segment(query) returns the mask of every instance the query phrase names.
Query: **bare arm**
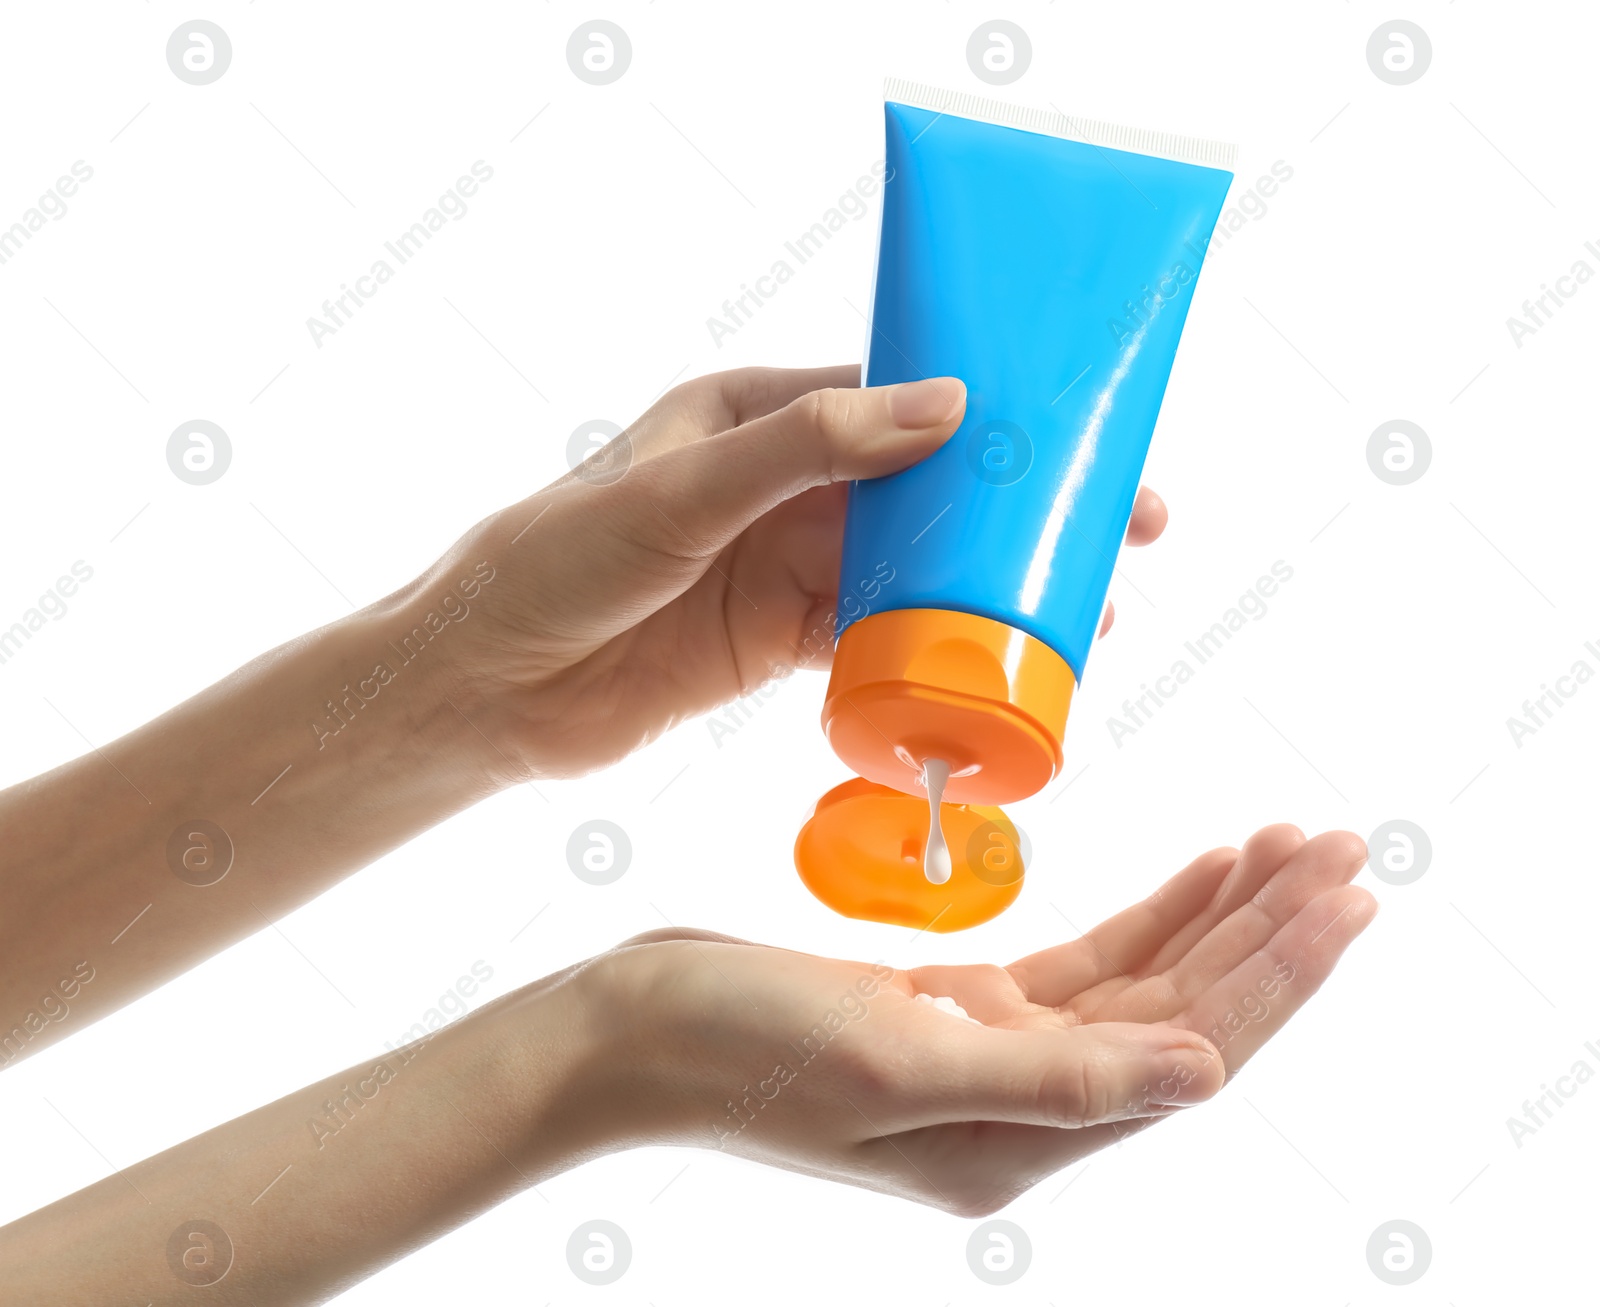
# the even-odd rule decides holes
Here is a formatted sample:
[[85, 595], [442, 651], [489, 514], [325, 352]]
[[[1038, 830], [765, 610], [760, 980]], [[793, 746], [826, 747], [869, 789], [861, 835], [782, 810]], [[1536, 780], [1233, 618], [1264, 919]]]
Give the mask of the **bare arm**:
[[[413, 632], [429, 630], [425, 615], [453, 599], [456, 612], [473, 604], [443, 576], [414, 596], [376, 606], [273, 651], [142, 728], [63, 767], [0, 794], [0, 959], [0, 1066], [12, 1062], [93, 1021], [314, 897], [336, 880], [502, 784], [489, 764], [501, 761], [456, 710], [477, 707], [447, 686], [448, 644], [465, 634], [454, 621], [423, 642]], [[457, 569], [488, 594], [469, 567]]]
[[210, 1304], [321, 1303], [391, 1261], [597, 1149], [597, 1102], [578, 1088], [596, 1084], [589, 1068], [594, 1046], [577, 1015], [564, 975], [510, 995], [423, 1041], [355, 1066], [205, 1133], [0, 1229], [0, 1301], [42, 1307], [100, 1303], [188, 1303], [202, 1285]]
[[745, 370], [692, 381], [667, 395], [611, 446], [613, 465], [568, 477], [480, 523], [413, 585], [351, 617], [279, 647], [134, 733], [0, 796], [0, 1067], [84, 1026], [317, 895], [338, 879], [493, 790], [535, 777], [574, 775], [609, 764], [680, 721], [736, 697], [794, 659], [797, 646], [829, 649], [845, 478], [893, 472], [938, 447], [959, 421], [963, 391], [954, 380], [866, 390], [844, 389], [857, 369]]
[[[993, 1212], [1050, 1174], [1174, 1112], [1209, 1099], [1312, 997], [1377, 907], [1366, 891], [1347, 884], [1366, 861], [1359, 839], [1273, 827], [1244, 845], [1203, 855], [1154, 894], [1090, 933], [1007, 966], [939, 966], [907, 971], [768, 948], [701, 931], [658, 930], [488, 1005], [431, 1038], [292, 1094], [0, 1229], [0, 1301], [43, 1307], [91, 1302], [188, 1303], [203, 1283], [210, 1303], [317, 1303], [517, 1191], [602, 1152], [646, 1143], [700, 1146], [918, 1201], [967, 1217]], [[943, 1013], [917, 994], [953, 998], [974, 1020]]]

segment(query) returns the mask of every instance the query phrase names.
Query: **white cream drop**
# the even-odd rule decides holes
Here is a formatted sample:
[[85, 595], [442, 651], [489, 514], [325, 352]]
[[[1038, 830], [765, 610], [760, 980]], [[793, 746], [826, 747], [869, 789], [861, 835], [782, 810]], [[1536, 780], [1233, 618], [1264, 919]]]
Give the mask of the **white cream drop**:
[[942, 828], [941, 811], [944, 790], [950, 774], [949, 762], [936, 759], [926, 759], [923, 764], [922, 781], [927, 792], [929, 804], [929, 829], [924, 855], [924, 874], [928, 882], [936, 885], [948, 882], [952, 874], [952, 861]]
[[935, 996], [920, 992], [914, 995], [914, 1000], [921, 1003], [930, 1005], [940, 1011], [976, 1024], [983, 1024], [974, 1018], [952, 998], [947, 996]]

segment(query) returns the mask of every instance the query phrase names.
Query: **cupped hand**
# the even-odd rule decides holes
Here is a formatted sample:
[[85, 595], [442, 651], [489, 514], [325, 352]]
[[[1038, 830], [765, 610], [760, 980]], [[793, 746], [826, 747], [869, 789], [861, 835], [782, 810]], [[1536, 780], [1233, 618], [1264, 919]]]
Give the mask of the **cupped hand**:
[[[571, 474], [478, 525], [412, 591], [422, 593], [486, 559], [496, 570], [465, 633], [449, 650], [455, 689], [478, 727], [521, 775], [578, 775], [613, 762], [687, 718], [707, 712], [799, 667], [826, 668], [832, 644], [847, 481], [897, 472], [937, 450], [959, 425], [966, 405], [964, 385], [951, 377], [869, 389], [857, 387], [858, 366], [804, 370], [745, 369], [702, 377], [672, 390], [598, 454]], [[1166, 525], [1166, 509], [1157, 495], [1140, 490], [1126, 539], [1133, 545], [1153, 541]]]
[[[1371, 894], [1348, 883], [1365, 863], [1365, 846], [1351, 833], [1329, 833], [1307, 841], [1293, 826], [1271, 826], [1239, 849], [1217, 849], [1200, 857], [1148, 898], [1074, 940], [1006, 966], [938, 966], [899, 971], [885, 965], [823, 959], [696, 930], [660, 930], [628, 940], [589, 969], [603, 999], [595, 1006], [628, 1056], [598, 1098], [624, 1103], [640, 1140], [716, 1147], [785, 1168], [899, 1195], [964, 1215], [991, 1213], [1052, 1173], [1163, 1117], [1210, 1098], [1306, 1003], [1377, 910]], [[953, 998], [974, 1020], [968, 1021], [915, 998], [919, 994]]]

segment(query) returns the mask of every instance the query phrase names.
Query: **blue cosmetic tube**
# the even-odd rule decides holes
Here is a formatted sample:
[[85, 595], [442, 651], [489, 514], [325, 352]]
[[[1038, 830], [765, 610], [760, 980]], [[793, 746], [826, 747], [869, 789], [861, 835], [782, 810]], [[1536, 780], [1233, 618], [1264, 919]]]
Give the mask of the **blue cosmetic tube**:
[[1232, 147], [1191, 138], [1124, 128], [891, 81], [886, 96], [886, 177], [864, 383], [875, 386], [949, 375], [963, 379], [968, 392], [965, 420], [945, 447], [909, 470], [850, 486], [839, 594], [839, 635], [822, 723], [834, 750], [859, 776], [904, 795], [922, 794], [929, 760], [948, 766], [947, 803], [994, 804], [1027, 797], [1059, 773], [1067, 711], [1093, 642], [1203, 258], [1231, 181]]
[[[864, 382], [869, 387], [946, 375], [966, 381], [966, 420], [938, 453], [897, 475], [851, 484], [838, 603], [840, 634], [824, 724], [835, 747], [862, 776], [914, 793], [928, 750], [950, 740], [949, 800], [993, 803], [1032, 794], [1057, 771], [1070, 689], [1081, 682], [1205, 252], [1232, 179], [1232, 146], [1080, 120], [891, 81], [886, 106], [886, 181]], [[960, 747], [971, 725], [958, 702], [919, 711], [918, 682], [947, 696], [976, 697], [978, 716], [1022, 714], [1046, 741], [994, 741], [994, 758]], [[957, 642], [922, 681], [902, 664], [945, 642]], [[1046, 671], [1071, 683], [1044, 694], [1017, 678]], [[906, 700], [883, 727], [865, 701]], [[946, 618], [895, 618], [898, 613], [949, 614]]]
[[1066, 715], [1090, 652], [1206, 249], [1231, 183], [1232, 146], [1036, 111], [902, 82], [886, 85], [886, 176], [864, 381], [869, 387], [950, 375], [966, 381], [966, 417], [946, 446], [904, 472], [851, 485], [838, 597], [838, 641], [821, 724], [835, 752], [859, 776], [821, 798], [794, 848], [805, 884], [839, 913], [931, 929], [959, 929], [991, 917], [1018, 895], [1023, 871], [1014, 829], [995, 806], [1036, 793], [1061, 770]]

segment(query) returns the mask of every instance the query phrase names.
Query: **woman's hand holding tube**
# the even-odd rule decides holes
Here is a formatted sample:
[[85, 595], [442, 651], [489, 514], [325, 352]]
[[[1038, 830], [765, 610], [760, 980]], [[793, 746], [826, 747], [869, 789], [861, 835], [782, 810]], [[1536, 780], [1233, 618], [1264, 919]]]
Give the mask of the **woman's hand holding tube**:
[[[963, 418], [965, 389], [951, 377], [875, 389], [855, 388], [856, 367], [809, 370], [746, 369], [703, 378], [672, 390], [590, 465], [480, 523], [411, 585], [262, 656], [158, 718], [45, 775], [0, 793], [0, 826], [12, 833], [0, 855], [0, 1021], [0, 1066], [43, 1048], [321, 893], [328, 885], [454, 812], [522, 779], [579, 774], [615, 760], [679, 722], [735, 698], [788, 667], [827, 665], [832, 645], [847, 479], [894, 473], [937, 450]], [[1166, 520], [1160, 500], [1142, 491], [1127, 535], [1131, 544], [1154, 539]]]
[[[936, 451], [962, 421], [966, 392], [959, 379], [944, 377], [880, 388], [857, 388], [858, 367], [807, 370], [746, 369], [706, 377], [672, 390], [588, 465], [474, 528], [434, 570], [444, 578], [479, 558], [493, 559], [497, 580], [470, 637], [456, 646], [459, 703], [514, 768], [513, 778], [582, 773], [614, 761], [687, 718], [710, 710], [798, 667], [827, 668], [837, 623], [840, 552], [847, 480], [897, 472]], [[1130, 544], [1148, 544], [1165, 527], [1166, 509], [1155, 495], [1141, 490], [1127, 536]]]

